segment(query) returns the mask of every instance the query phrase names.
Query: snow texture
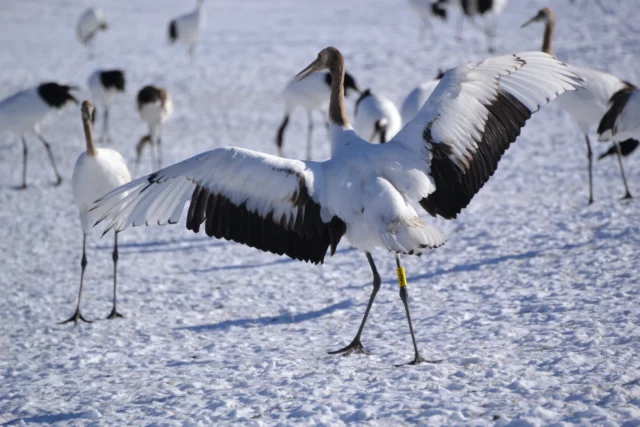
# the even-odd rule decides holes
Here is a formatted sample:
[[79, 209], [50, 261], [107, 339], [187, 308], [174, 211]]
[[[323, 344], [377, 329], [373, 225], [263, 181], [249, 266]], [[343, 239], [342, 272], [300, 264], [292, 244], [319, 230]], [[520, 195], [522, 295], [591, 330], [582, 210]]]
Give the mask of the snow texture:
[[[46, 120], [41, 129], [50, 142], [64, 180], [57, 189], [42, 143], [29, 134], [29, 190], [15, 191], [21, 181], [22, 145], [17, 135], [0, 134], [0, 290], [0, 424], [117, 425], [428, 425], [521, 426], [574, 425], [640, 426], [640, 211], [638, 200], [620, 201], [623, 189], [615, 157], [594, 164], [595, 204], [588, 205], [586, 144], [576, 123], [555, 103], [532, 117], [492, 178], [455, 222], [423, 217], [445, 233], [448, 243], [419, 257], [402, 256], [407, 271], [412, 316], [422, 356], [444, 362], [397, 368], [392, 365], [412, 359], [411, 341], [396, 283], [394, 256], [382, 251], [372, 253], [384, 280], [363, 335], [363, 344], [373, 355], [331, 356], [326, 353], [348, 344], [355, 334], [371, 290], [371, 274], [364, 255], [344, 244], [319, 267], [188, 232], [183, 225], [129, 229], [120, 235], [119, 306], [126, 319], [101, 320], [111, 310], [112, 238], [90, 235], [83, 312], [94, 324], [56, 325], [74, 311], [79, 281], [82, 234], [77, 210], [72, 201], [71, 176], [75, 160], [85, 148], [79, 107], [68, 107]], [[132, 166], [137, 140], [147, 132], [134, 107], [137, 90], [148, 83], [166, 87], [172, 94], [176, 111], [164, 128], [163, 151], [166, 165], [216, 147], [234, 145], [276, 154], [275, 135], [285, 107], [279, 96], [287, 82], [329, 44], [344, 51], [347, 67], [362, 87], [375, 87], [399, 105], [409, 91], [443, 69], [486, 58], [484, 35], [466, 24], [461, 43], [455, 39], [456, 15], [446, 23], [434, 21], [438, 38], [419, 43], [419, 21], [406, 2], [387, 0], [322, 1], [226, 0], [204, 2], [207, 19], [192, 65], [183, 46], [168, 46], [167, 27], [170, 18], [191, 10], [193, 4], [171, 0], [100, 1], [110, 25], [95, 41], [95, 59], [90, 61], [75, 36], [76, 18], [93, 3], [84, 0], [0, 2], [0, 99], [46, 80], [83, 86], [95, 69], [122, 68], [127, 72], [127, 91], [110, 109], [113, 145]], [[637, 84], [640, 80], [636, 0], [610, 0], [603, 14], [594, 1], [550, 3], [559, 17], [554, 46], [558, 57], [574, 66], [598, 68]], [[548, 3], [541, 0], [513, 0], [500, 17], [497, 54], [540, 49], [543, 28], [518, 26]], [[287, 155], [303, 159], [306, 146], [306, 113], [296, 110], [287, 133]], [[330, 149], [320, 117], [316, 117], [313, 159], [327, 159]], [[631, 193], [640, 195], [640, 157], [631, 155], [625, 162]], [[351, 119], [355, 98], [348, 98]], [[146, 163], [139, 174], [151, 172]]]

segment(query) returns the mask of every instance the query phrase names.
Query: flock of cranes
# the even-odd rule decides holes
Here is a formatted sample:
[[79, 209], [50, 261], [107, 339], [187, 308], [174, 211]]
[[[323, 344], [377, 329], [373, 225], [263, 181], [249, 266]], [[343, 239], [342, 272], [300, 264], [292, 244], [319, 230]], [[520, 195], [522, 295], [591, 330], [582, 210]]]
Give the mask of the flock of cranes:
[[[282, 94], [286, 112], [275, 138], [279, 157], [238, 147], [217, 148], [162, 169], [161, 150], [163, 124], [173, 115], [173, 101], [167, 88], [148, 85], [138, 91], [136, 103], [139, 116], [149, 129], [136, 145], [136, 176], [144, 148], [149, 144], [153, 173], [133, 180], [122, 155], [111, 148], [96, 147], [93, 129], [97, 111], [102, 111], [101, 143], [110, 144], [109, 108], [127, 86], [123, 69], [97, 70], [87, 79], [93, 102], [84, 101], [80, 109], [87, 150], [78, 157], [71, 182], [83, 234], [80, 283], [75, 314], [61, 323], [87, 321], [80, 310], [87, 261], [86, 246], [88, 234], [94, 225], [114, 234], [113, 265], [113, 308], [108, 318], [122, 317], [117, 308], [118, 234], [131, 226], [177, 224], [187, 203], [186, 228], [197, 234], [201, 229], [210, 237], [235, 241], [260, 250], [315, 264], [322, 263], [328, 251], [332, 256], [343, 237], [366, 256], [373, 275], [373, 287], [359, 330], [347, 346], [331, 353], [366, 353], [360, 338], [382, 281], [371, 253], [377, 247], [395, 254], [400, 290], [415, 354], [409, 364], [423, 363], [415, 337], [400, 255], [417, 255], [445, 244], [445, 236], [421, 218], [419, 212], [454, 220], [495, 172], [501, 157], [518, 136], [532, 114], [555, 99], [578, 123], [588, 146], [590, 204], [593, 200], [592, 181], [592, 152], [588, 132], [597, 125], [600, 139], [615, 142], [607, 154], [617, 155], [628, 199], [630, 195], [621, 158], [636, 149], [640, 135], [640, 96], [632, 84], [600, 71], [568, 66], [555, 58], [551, 43], [557, 17], [547, 7], [521, 26], [543, 21], [545, 28], [542, 51], [499, 56], [475, 63], [459, 65], [414, 88], [405, 99], [400, 110], [388, 98], [371, 89], [361, 90], [346, 67], [343, 55], [336, 47], [327, 47], [286, 86]], [[78, 100], [70, 93], [78, 88], [51, 82], [21, 91], [0, 102], [0, 131], [10, 131], [20, 136], [23, 144], [23, 182], [20, 188], [27, 188], [27, 132], [33, 131], [45, 145], [59, 185], [61, 181], [50, 146], [39, 131], [39, 123], [52, 112]], [[462, 17], [477, 25], [475, 18], [490, 15], [495, 19], [505, 6], [507, 0], [409, 0], [427, 28], [431, 15], [446, 19], [449, 6], [459, 5]], [[306, 160], [283, 158], [283, 139], [291, 114], [297, 108], [305, 109], [309, 118]], [[169, 21], [169, 40], [188, 43], [191, 60], [203, 21], [202, 0], [198, 0], [195, 11]], [[331, 158], [323, 162], [312, 161], [313, 111], [323, 113], [331, 147]], [[108, 28], [104, 13], [92, 7], [82, 15], [77, 27], [78, 40], [91, 47], [97, 33]], [[356, 92], [353, 128], [344, 103], [351, 92]], [[485, 30], [492, 51], [495, 20]]]

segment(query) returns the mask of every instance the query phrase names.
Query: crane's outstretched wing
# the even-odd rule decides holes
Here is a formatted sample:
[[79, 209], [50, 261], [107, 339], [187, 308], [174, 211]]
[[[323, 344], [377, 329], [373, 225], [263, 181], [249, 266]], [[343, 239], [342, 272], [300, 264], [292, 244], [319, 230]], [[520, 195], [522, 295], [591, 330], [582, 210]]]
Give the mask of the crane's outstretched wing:
[[321, 207], [313, 198], [314, 191], [321, 185], [307, 162], [286, 159], [239, 148], [218, 148], [193, 157], [118, 188], [96, 201], [92, 210], [99, 218], [98, 222], [107, 221], [106, 231], [113, 229], [120, 232], [129, 226], [174, 224], [178, 222], [186, 202], [190, 201], [186, 223], [187, 228], [197, 233], [203, 223], [206, 235], [235, 241], [262, 250], [314, 263], [322, 263], [329, 247], [333, 253], [346, 228], [344, 222], [336, 217], [323, 220], [320, 213]]
[[526, 52], [492, 58], [479, 63], [462, 65], [448, 71], [414, 119], [405, 126], [391, 141], [401, 144], [420, 155], [430, 159], [430, 174], [435, 182], [436, 190], [419, 202], [430, 215], [438, 215], [450, 219], [456, 217], [494, 172], [503, 153], [516, 138], [531, 115], [563, 92], [580, 88], [581, 78], [569, 70], [565, 64], [542, 52]]

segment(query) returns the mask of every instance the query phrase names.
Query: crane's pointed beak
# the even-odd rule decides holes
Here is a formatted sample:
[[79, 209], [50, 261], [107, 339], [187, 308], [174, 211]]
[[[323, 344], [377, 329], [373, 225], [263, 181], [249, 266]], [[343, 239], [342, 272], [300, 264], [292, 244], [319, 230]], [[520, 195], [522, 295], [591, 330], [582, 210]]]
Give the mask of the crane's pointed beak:
[[534, 16], [534, 17], [524, 23], [519, 27], [522, 28], [523, 28], [536, 21], [537, 16]]
[[319, 63], [318, 59], [314, 61], [308, 66], [295, 76], [295, 77], [298, 82], [309, 76], [309, 75], [322, 69]]

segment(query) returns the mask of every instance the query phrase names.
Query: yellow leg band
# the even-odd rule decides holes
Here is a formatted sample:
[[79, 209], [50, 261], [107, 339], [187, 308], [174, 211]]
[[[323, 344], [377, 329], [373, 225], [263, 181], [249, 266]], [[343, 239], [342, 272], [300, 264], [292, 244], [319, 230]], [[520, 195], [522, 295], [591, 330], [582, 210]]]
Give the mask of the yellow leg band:
[[400, 287], [406, 287], [407, 285], [406, 275], [404, 267], [399, 267], [397, 268], [397, 272], [398, 282]]

